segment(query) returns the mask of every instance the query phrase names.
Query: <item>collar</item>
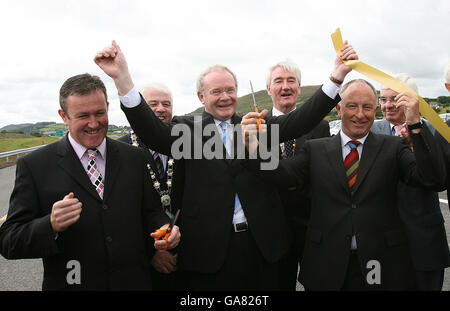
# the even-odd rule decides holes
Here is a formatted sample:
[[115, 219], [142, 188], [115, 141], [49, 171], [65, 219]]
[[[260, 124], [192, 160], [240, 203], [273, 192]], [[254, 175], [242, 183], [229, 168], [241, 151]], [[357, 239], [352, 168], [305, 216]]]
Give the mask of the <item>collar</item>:
[[[352, 139], [348, 136], [341, 130], [340, 132], [341, 140], [341, 146], [342, 148], [347, 145], [348, 142], [355, 139]], [[369, 133], [364, 136], [364, 137], [355, 140], [359, 141], [362, 145], [363, 145], [368, 136]]]
[[[280, 111], [276, 108], [273, 105], [272, 111], [272, 115], [275, 116], [279, 116], [284, 115], [286, 114]], [[287, 113], [289, 113], [293, 112], [296, 108], [295, 106], [294, 109], [289, 112]]]
[[231, 123], [231, 119], [225, 120], [227, 121], [222, 121], [215, 119], [214, 120], [214, 121], [217, 127], [219, 127], [222, 122], [226, 122], [227, 124], [227, 128]]
[[[69, 141], [77, 155], [79, 159], [81, 159], [85, 153], [88, 148], [85, 147], [75, 141], [69, 131], [68, 137]], [[99, 152], [102, 158], [106, 160], [106, 138], [104, 138], [101, 144], [95, 148], [99, 151]]]

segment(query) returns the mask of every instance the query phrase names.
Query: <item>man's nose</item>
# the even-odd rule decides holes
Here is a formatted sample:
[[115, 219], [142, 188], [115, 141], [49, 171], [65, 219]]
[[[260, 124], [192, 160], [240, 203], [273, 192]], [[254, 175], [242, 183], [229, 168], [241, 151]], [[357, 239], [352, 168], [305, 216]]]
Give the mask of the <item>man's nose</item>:
[[91, 115], [93, 116], [90, 116], [88, 122], [88, 126], [91, 128], [96, 128], [99, 124], [99, 123], [95, 115]]
[[162, 104], [158, 104], [155, 108], [156, 111], [160, 112], [164, 112], [164, 108]]

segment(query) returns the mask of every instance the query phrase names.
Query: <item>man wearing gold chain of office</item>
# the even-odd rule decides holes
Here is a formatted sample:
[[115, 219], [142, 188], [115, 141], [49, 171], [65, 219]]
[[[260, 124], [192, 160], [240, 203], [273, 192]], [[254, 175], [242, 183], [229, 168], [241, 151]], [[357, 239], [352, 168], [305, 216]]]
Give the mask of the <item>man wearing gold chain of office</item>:
[[[133, 145], [137, 147], [141, 147], [146, 155], [148, 172], [154, 188], [160, 199], [162, 209], [172, 220], [175, 213], [173, 200], [172, 183], [174, 171], [174, 160], [172, 157], [158, 153], [146, 147], [132, 130], [128, 135], [123, 136], [119, 140]], [[152, 258], [152, 281], [154, 290], [175, 290], [179, 289], [176, 275], [177, 265], [177, 254], [167, 251], [163, 252], [156, 252]], [[157, 117], [166, 123], [170, 123], [172, 116], [172, 96], [168, 87], [162, 84], [154, 83], [146, 86], [142, 91], [142, 95], [149, 106], [154, 112]]]

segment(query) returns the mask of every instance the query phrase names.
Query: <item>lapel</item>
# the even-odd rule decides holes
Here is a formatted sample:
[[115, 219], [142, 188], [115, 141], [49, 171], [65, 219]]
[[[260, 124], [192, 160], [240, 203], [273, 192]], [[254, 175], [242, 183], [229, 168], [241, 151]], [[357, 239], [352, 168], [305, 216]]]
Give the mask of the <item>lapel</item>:
[[83, 188], [93, 197], [98, 200], [102, 200], [101, 199], [96, 191], [82, 165], [78, 157], [72, 147], [68, 139], [67, 134], [66, 137], [60, 140], [58, 143], [57, 153], [59, 157], [58, 165], [68, 174]]
[[358, 169], [358, 173], [355, 185], [354, 186], [354, 192], [356, 192], [364, 180], [373, 164], [376, 158], [382, 147], [384, 140], [382, 135], [377, 135], [370, 132], [363, 146], [363, 150]]
[[106, 137], [106, 156], [107, 158], [106, 163], [104, 181], [105, 179], [105, 188], [103, 197], [103, 201], [106, 201], [111, 193], [115, 182], [117, 180], [117, 176], [121, 166], [122, 161], [120, 159], [120, 151], [115, 144], [115, 142]]
[[341, 142], [341, 138], [339, 134], [337, 134], [330, 139], [330, 143], [325, 143], [326, 154], [327, 154], [330, 165], [337, 179], [339, 184], [350, 194], [350, 190], [348, 184], [348, 180], [345, 171], [344, 163], [343, 159]]
[[386, 119], [382, 119], [384, 120], [377, 122], [380, 123], [380, 134], [391, 135], [392, 135], [389, 121], [386, 120]]

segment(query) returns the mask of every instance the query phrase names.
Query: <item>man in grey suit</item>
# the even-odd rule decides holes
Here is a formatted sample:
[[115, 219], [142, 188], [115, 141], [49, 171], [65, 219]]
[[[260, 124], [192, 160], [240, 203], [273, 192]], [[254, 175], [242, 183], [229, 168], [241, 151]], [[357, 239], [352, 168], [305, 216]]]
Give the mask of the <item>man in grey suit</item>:
[[[442, 290], [444, 276], [444, 269], [450, 265], [450, 254], [444, 224], [444, 220], [440, 208], [438, 193], [421, 187], [410, 186], [400, 181], [397, 186], [397, 203], [401, 218], [404, 224], [416, 277], [416, 290]], [[409, 141], [409, 133], [404, 125], [406, 121], [405, 108], [395, 106], [398, 93], [393, 90], [383, 86], [380, 91], [380, 99], [381, 109], [385, 118], [372, 126], [371, 131], [378, 134], [405, 136]], [[406, 74], [398, 74], [396, 78], [406, 84], [418, 94], [417, 84]], [[423, 120], [424, 126], [428, 126], [432, 132], [436, 131]]]

